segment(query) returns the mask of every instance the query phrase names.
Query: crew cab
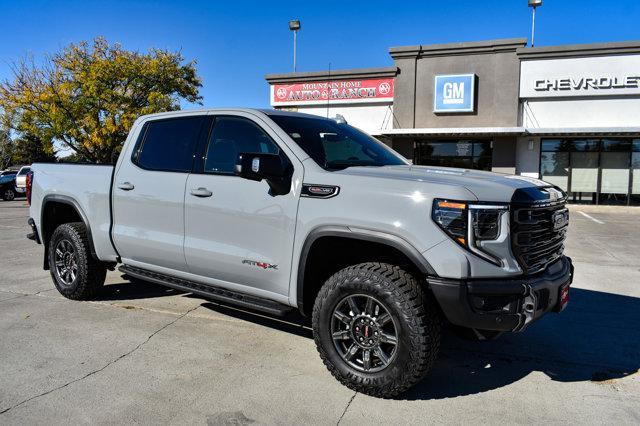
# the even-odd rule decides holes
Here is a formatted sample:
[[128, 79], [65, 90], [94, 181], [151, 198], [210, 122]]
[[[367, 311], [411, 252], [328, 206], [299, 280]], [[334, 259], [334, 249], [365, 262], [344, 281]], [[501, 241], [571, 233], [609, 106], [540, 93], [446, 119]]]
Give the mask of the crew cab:
[[398, 396], [426, 375], [438, 355], [442, 324], [446, 322], [484, 338], [523, 330], [547, 313], [564, 309], [574, 271], [570, 259], [562, 253], [569, 219], [563, 191], [540, 180], [464, 169], [415, 166], [387, 146], [341, 120], [275, 110], [221, 109], [200, 111], [181, 111], [143, 116], [135, 122], [115, 165], [34, 164], [26, 182], [30, 205], [30, 238], [44, 245], [44, 264], [61, 294], [73, 300], [93, 299], [104, 283], [106, 271], [118, 267], [123, 274], [278, 316], [294, 309], [311, 318], [316, 347], [329, 370], [340, 382], [359, 392], [386, 397]]

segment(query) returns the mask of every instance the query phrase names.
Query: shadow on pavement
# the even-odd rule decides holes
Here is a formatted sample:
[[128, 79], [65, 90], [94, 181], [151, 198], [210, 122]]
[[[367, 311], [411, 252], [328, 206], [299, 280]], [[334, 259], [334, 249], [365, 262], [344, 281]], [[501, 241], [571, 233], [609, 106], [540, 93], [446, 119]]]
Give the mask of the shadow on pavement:
[[431, 373], [417, 386], [403, 397], [409, 399], [440, 399], [483, 392], [511, 384], [533, 372], [542, 372], [555, 381], [566, 382], [591, 381], [599, 382], [625, 377], [638, 371], [640, 364], [640, 298], [631, 297], [596, 291], [572, 288], [570, 305], [560, 314], [549, 314], [522, 333], [505, 334], [499, 340], [484, 342], [464, 341], [450, 334], [444, 336], [440, 359], [436, 363]]
[[[576, 288], [572, 288], [570, 304], [561, 314], [550, 313], [522, 333], [507, 333], [495, 341], [470, 341], [459, 338], [447, 329], [444, 333], [439, 358], [426, 378], [400, 398], [414, 400], [441, 399], [490, 391], [516, 382], [534, 372], [542, 372], [553, 380], [563, 382], [593, 381], [600, 382], [622, 378], [637, 372], [640, 368], [640, 298]], [[281, 318], [213, 302], [204, 302], [202, 306], [213, 311], [262, 326], [312, 339], [311, 322], [295, 311]], [[105, 290], [115, 287], [104, 299], [114, 300], [114, 296], [123, 299], [150, 297], [181, 293], [137, 280], [134, 285], [124, 284], [106, 286]]]
[[140, 280], [124, 275], [122, 277], [128, 281], [125, 282], [105, 285], [101, 290], [96, 300], [105, 301], [131, 300], [151, 298], [184, 294], [186, 293], [156, 284]]
[[281, 331], [312, 339], [313, 338], [310, 319], [305, 318], [295, 310], [288, 314], [281, 317], [268, 315], [260, 312], [256, 312], [248, 310], [235, 308], [230, 305], [222, 305], [215, 302], [205, 302], [201, 306], [216, 312], [242, 320]]

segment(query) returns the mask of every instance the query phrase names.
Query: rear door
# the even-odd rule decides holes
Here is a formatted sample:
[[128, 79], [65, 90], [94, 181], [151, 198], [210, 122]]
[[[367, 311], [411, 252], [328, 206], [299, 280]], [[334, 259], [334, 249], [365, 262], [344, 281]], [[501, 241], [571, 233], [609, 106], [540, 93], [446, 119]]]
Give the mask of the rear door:
[[[279, 140], [277, 135], [260, 119], [249, 114], [236, 113], [239, 115], [215, 115], [213, 127], [203, 146], [202, 153], [196, 161], [195, 172], [188, 177], [185, 198], [185, 255], [190, 272], [208, 278], [216, 279], [218, 285], [263, 296], [267, 292], [288, 296], [290, 271], [299, 195], [296, 190], [302, 180], [303, 166], [297, 159]], [[234, 170], [238, 154], [243, 152], [256, 152], [280, 154], [287, 157], [294, 167], [293, 188], [287, 195], [271, 196], [267, 181], [255, 182], [235, 176]]]
[[194, 155], [199, 138], [208, 118], [203, 115], [149, 121], [143, 126], [130, 158], [125, 158], [114, 177], [113, 199], [113, 236], [116, 247], [124, 262], [133, 266], [146, 267], [153, 266], [182, 271], [187, 270], [183, 249], [184, 227], [184, 197], [187, 178], [192, 169]]

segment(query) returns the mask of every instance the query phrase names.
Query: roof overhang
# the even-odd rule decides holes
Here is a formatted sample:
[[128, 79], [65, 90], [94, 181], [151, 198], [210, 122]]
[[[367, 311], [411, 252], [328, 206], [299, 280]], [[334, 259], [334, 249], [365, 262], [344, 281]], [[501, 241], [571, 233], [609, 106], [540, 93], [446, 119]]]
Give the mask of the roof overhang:
[[439, 136], [444, 137], [467, 136], [601, 136], [605, 135], [618, 136], [640, 136], [640, 127], [575, 127], [543, 128], [519, 127], [468, 127], [464, 128], [407, 128], [380, 130], [374, 131], [371, 135], [386, 137], [428, 137]]
[[396, 136], [413, 137], [444, 136], [473, 136], [510, 135], [525, 135], [525, 128], [521, 127], [469, 127], [467, 128], [412, 128], [396, 129], [380, 130], [372, 134], [375, 136]]
[[601, 136], [605, 135], [618, 136], [635, 136], [640, 135], [640, 127], [572, 127], [560, 127], [558, 128], [527, 128], [527, 135], [544, 136]]

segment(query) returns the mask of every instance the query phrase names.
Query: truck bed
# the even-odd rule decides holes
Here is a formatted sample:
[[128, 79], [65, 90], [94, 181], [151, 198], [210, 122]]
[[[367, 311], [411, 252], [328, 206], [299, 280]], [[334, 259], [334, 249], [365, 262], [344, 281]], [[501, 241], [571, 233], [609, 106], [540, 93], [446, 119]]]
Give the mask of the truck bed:
[[70, 203], [86, 218], [85, 222], [89, 224], [96, 254], [100, 259], [115, 262], [117, 255], [111, 243], [109, 235], [111, 221], [110, 204], [110, 191], [113, 166], [109, 165], [43, 164], [33, 164], [32, 169], [34, 175], [30, 213], [35, 222], [38, 229], [42, 229], [41, 224], [42, 219], [41, 215], [43, 204], [49, 200]]

